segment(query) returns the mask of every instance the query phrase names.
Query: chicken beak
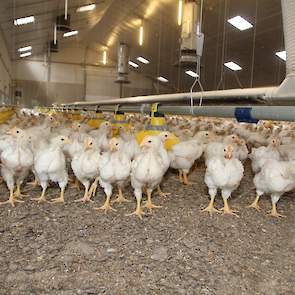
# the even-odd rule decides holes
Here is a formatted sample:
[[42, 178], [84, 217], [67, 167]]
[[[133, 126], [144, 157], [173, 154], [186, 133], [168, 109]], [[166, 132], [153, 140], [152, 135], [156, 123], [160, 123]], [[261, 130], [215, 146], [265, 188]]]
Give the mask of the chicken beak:
[[146, 146], [147, 145], [147, 141], [145, 138], [140, 144], [140, 148], [142, 148]]
[[66, 138], [64, 142], [66, 143], [64, 144], [72, 144], [72, 141], [68, 138]]
[[11, 129], [6, 132], [7, 135], [10, 135], [15, 136], [16, 134], [16, 127], [15, 127]]
[[233, 152], [229, 151], [225, 154], [225, 158], [230, 160], [232, 157], [232, 153]]
[[238, 144], [236, 145], [241, 145], [241, 140], [238, 138], [237, 137], [234, 141], [234, 143]]

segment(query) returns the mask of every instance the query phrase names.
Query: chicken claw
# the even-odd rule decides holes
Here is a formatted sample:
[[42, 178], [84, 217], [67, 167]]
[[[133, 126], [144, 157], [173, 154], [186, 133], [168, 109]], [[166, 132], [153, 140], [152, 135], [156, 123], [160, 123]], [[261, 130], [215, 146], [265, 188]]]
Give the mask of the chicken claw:
[[15, 203], [24, 203], [24, 201], [13, 198], [9, 198], [9, 200], [2, 202], [0, 202], [0, 205], [9, 204], [11, 204], [12, 207], [15, 207]]
[[103, 206], [96, 208], [93, 209], [96, 210], [104, 210], [106, 214], [109, 211], [117, 211], [116, 209], [112, 208], [112, 206], [110, 204], [110, 196], [107, 196], [107, 198]]
[[66, 202], [64, 200], [64, 188], [62, 188], [60, 193], [60, 197], [50, 200], [52, 201], [49, 202], [53, 204], [58, 203], [62, 203]]
[[30, 200], [37, 201], [38, 203], [47, 202], [48, 202], [45, 197], [46, 196], [42, 196], [42, 195], [38, 198], [33, 198]]
[[259, 198], [261, 197], [257, 196], [253, 203], [246, 207], [249, 208], [253, 208], [257, 210], [258, 211], [262, 210], [261, 209], [261, 208], [258, 203], [259, 202]]
[[86, 203], [87, 202], [92, 202], [92, 203], [95, 201], [91, 200], [90, 196], [85, 196], [82, 198], [78, 199], [73, 202], [77, 202], [75, 203], [80, 202]]
[[235, 215], [233, 216], [239, 217], [239, 215], [235, 214], [239, 212], [240, 211], [230, 209], [229, 205], [228, 204], [227, 199], [224, 198], [223, 200], [224, 202], [224, 207], [220, 210], [222, 210], [224, 215], [226, 214], [231, 215]]
[[212, 205], [209, 204], [205, 209], [202, 209], [202, 212], [207, 212], [211, 215], [209, 216], [213, 216], [213, 213], [222, 213], [221, 211], [217, 209]]
[[131, 201], [125, 198], [123, 194], [121, 189], [119, 187], [119, 192], [117, 196], [116, 196], [117, 198], [111, 203], [120, 203], [131, 202]]
[[277, 211], [276, 204], [274, 204], [273, 203], [272, 208], [271, 212], [267, 215], [274, 217], [279, 218], [286, 218], [286, 216], [284, 215], [279, 214]]
[[140, 207], [138, 208], [132, 213], [125, 215], [127, 216], [131, 216], [135, 215], [138, 216], [142, 221], [144, 214], [145, 216], [145, 212], [141, 209], [143, 208]]
[[159, 195], [160, 196], [164, 198], [166, 198], [170, 196], [172, 194], [170, 193], [166, 193], [161, 190], [160, 186], [158, 186], [157, 191]]

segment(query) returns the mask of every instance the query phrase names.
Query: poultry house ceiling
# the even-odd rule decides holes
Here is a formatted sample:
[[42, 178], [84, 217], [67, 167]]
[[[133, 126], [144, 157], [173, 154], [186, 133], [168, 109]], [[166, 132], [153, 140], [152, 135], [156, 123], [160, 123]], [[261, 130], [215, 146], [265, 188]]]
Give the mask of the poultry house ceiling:
[[[79, 37], [60, 40], [60, 49], [78, 46], [90, 47], [98, 51], [108, 48], [110, 60], [116, 61], [117, 47], [119, 42], [124, 42], [130, 45], [132, 59], [142, 55], [151, 61], [148, 66], [141, 65], [141, 72], [145, 75], [151, 77], [165, 76], [175, 91], [187, 89], [192, 82], [192, 78], [186, 75], [183, 69], [179, 69], [176, 65], [179, 57], [179, 48], [180, 28], [177, 23], [178, 0], [68, 0], [71, 17], [71, 27], [79, 32]], [[284, 49], [281, 10], [280, 0], [250, 0], [246, 1], [238, 0], [206, 0], [204, 8], [204, 24], [205, 42], [204, 53], [202, 61], [204, 86], [207, 90], [216, 89], [221, 79], [222, 63], [233, 60], [242, 66], [243, 70], [236, 74], [225, 70], [223, 88], [278, 85], [285, 76], [285, 63], [275, 56], [275, 52]], [[33, 55], [42, 54], [47, 51], [47, 44], [53, 37], [53, 30], [56, 17], [64, 13], [64, 0], [8, 0], [0, 2], [0, 18], [1, 28], [13, 60], [18, 58], [17, 49], [28, 44], [33, 46]], [[253, 24], [255, 28], [241, 32], [228, 24], [227, 19], [240, 14]], [[15, 18], [33, 15], [37, 18], [34, 24], [16, 27], [12, 24]], [[86, 13], [76, 13], [77, 8], [91, 3], [96, 3], [96, 9]], [[138, 44], [138, 31], [141, 23], [144, 27], [144, 39], [142, 48]]]

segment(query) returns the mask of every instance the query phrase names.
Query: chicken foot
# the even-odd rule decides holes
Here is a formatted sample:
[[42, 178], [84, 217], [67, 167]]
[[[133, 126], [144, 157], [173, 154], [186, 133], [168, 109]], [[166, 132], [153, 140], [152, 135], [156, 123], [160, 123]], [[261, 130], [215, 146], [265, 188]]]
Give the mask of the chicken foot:
[[15, 193], [14, 191], [14, 195], [17, 199], [18, 198], [28, 197], [28, 195], [24, 194], [21, 193], [21, 184], [19, 183], [17, 183], [17, 187]]
[[150, 211], [151, 213], [152, 209], [161, 208], [162, 208], [162, 206], [158, 206], [153, 204], [152, 201], [152, 193], [151, 191], [147, 191], [147, 202], [146, 202], [144, 207], [148, 208]]
[[269, 214], [270, 216], [278, 218], [286, 218], [286, 216], [284, 215], [279, 214], [277, 210], [276, 203], [272, 203], [272, 209], [270, 213]]
[[88, 202], [93, 202], [91, 199], [91, 195], [89, 193], [89, 186], [86, 186], [85, 188], [84, 197], [80, 199], [74, 201], [77, 202], [85, 202], [83, 203]]
[[212, 196], [210, 200], [209, 204], [206, 208], [201, 211], [204, 212], [208, 212], [212, 217], [213, 213], [220, 213], [222, 212], [214, 207], [215, 196]]
[[38, 198], [32, 198], [31, 200], [37, 201], [38, 203], [47, 202], [48, 202], [45, 197], [46, 189], [48, 188], [43, 188], [42, 191], [42, 193], [40, 197]]
[[139, 217], [141, 219], [144, 217], [142, 216], [146, 214], [145, 213], [141, 207], [141, 198], [137, 198], [137, 205], [136, 209], [133, 213], [125, 215], [127, 216], [131, 216], [135, 215]]
[[166, 193], [162, 191], [160, 185], [158, 185], [157, 190], [157, 191], [159, 195], [160, 196], [164, 198], [166, 198], [170, 196], [172, 194], [170, 193]]
[[37, 179], [36, 176], [33, 182], [29, 182], [25, 185], [31, 186], [32, 188], [36, 188], [38, 185], [39, 184]]
[[182, 185], [184, 183], [183, 174], [182, 170], [179, 170], [179, 180]]
[[117, 198], [111, 203], [117, 203], [132, 202], [124, 197], [124, 196], [121, 188], [118, 188], [118, 195], [116, 196]]
[[230, 208], [228, 204], [227, 198], [223, 198], [224, 206], [221, 210], [223, 211], [223, 214], [227, 214], [237, 216], [235, 217], [239, 217], [236, 213], [240, 212], [239, 211], [230, 209]]
[[257, 210], [258, 211], [262, 210], [261, 209], [261, 208], [258, 203], [260, 198], [260, 196], [256, 196], [256, 197], [253, 203], [246, 207], [249, 208], [253, 208]]
[[106, 214], [109, 211], [117, 211], [116, 209], [112, 208], [110, 203], [111, 195], [108, 195], [105, 202], [103, 206], [96, 208], [93, 209], [96, 210], [104, 210]]
[[12, 207], [15, 207], [15, 203], [24, 203], [24, 201], [19, 200], [15, 198], [13, 191], [13, 187], [11, 190], [10, 188], [10, 196], [8, 200], [3, 202], [0, 202], [0, 205], [9, 204], [11, 204]]
[[62, 203], [66, 202], [64, 200], [64, 194], [65, 188], [61, 188], [60, 195], [60, 197], [53, 199], [52, 199], [50, 203], [54, 204], [57, 203]]

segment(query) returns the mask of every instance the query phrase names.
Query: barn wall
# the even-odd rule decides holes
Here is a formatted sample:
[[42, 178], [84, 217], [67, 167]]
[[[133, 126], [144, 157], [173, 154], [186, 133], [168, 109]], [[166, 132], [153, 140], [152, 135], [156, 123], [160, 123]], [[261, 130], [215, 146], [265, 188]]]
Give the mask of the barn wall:
[[[114, 82], [117, 78], [117, 71], [114, 63], [110, 61], [108, 66], [103, 66], [97, 62], [98, 58], [92, 51], [88, 50], [86, 54], [81, 48], [78, 48], [70, 53], [68, 49], [62, 50], [60, 54], [53, 55], [51, 60], [40, 56], [33, 59], [24, 59], [15, 61], [16, 89], [22, 92], [21, 104], [28, 106], [41, 105], [50, 105], [54, 103], [89, 100], [96, 100], [110, 98], [118, 98], [120, 95], [120, 85]], [[131, 83], [123, 86], [123, 97], [129, 96], [146, 95], [152, 94], [158, 91], [163, 93], [170, 91], [162, 86], [157, 90], [157, 83], [139, 73], [130, 71], [129, 78]], [[84, 63], [78, 63], [76, 62], [84, 59]]]
[[0, 30], [0, 103], [10, 103], [9, 99], [7, 98], [9, 97], [11, 93], [12, 79], [12, 64], [10, 58], [2, 32]]

